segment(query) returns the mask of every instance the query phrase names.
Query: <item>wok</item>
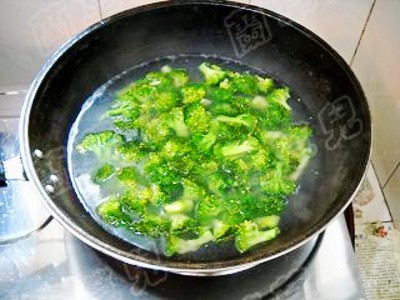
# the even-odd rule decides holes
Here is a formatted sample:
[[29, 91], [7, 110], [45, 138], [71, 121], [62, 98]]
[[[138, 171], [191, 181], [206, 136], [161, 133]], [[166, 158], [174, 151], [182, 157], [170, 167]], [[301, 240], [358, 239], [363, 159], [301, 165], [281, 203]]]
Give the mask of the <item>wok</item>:
[[[330, 221], [343, 211], [351, 201], [362, 180], [369, 160], [371, 144], [371, 125], [368, 105], [359, 83], [346, 63], [335, 51], [316, 35], [290, 20], [265, 9], [237, 3], [213, 1], [172, 1], [144, 6], [115, 15], [92, 26], [65, 44], [46, 62], [29, 90], [21, 117], [21, 156], [27, 177], [33, 182], [51, 213], [67, 230], [90, 246], [121, 261], [143, 267], [190, 275], [217, 275], [237, 272], [278, 257], [299, 247], [323, 231]], [[220, 251], [210, 248], [192, 254], [169, 257], [139, 248], [107, 232], [87, 213], [72, 186], [67, 161], [67, 146], [69, 131], [85, 100], [100, 86], [116, 75], [135, 65], [151, 61], [175, 60], [177, 63], [206, 60], [205, 53], [210, 60], [224, 62], [269, 75], [290, 87], [293, 92], [291, 102], [297, 122], [307, 122], [314, 131], [313, 142], [317, 152], [301, 176], [299, 192], [291, 198], [280, 222], [281, 234], [273, 241], [256, 247], [241, 255], [224, 245]]]

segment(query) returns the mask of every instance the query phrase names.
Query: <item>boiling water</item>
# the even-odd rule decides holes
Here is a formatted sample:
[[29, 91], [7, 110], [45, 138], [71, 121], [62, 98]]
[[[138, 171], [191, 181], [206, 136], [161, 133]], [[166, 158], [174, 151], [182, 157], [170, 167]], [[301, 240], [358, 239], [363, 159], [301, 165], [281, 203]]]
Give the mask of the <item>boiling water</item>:
[[[88, 154], [82, 155], [76, 151], [76, 146], [86, 134], [109, 129], [115, 130], [111, 118], [104, 118], [106, 111], [110, 109], [114, 98], [119, 91], [131, 83], [131, 82], [143, 77], [149, 72], [159, 70], [162, 66], [167, 65], [177, 68], [184, 68], [189, 72], [191, 79], [196, 81], [200, 79], [201, 74], [197, 69], [198, 65], [205, 61], [218, 64], [224, 68], [243, 72], [248, 71], [262, 75], [268, 75], [258, 70], [244, 65], [232, 60], [213, 57], [202, 55], [197, 56], [175, 56], [158, 59], [135, 66], [114, 77], [96, 90], [91, 97], [86, 100], [80, 112], [71, 129], [68, 144], [68, 161], [70, 174], [72, 179], [72, 183], [77, 193], [80, 200], [85, 208], [98, 223], [109, 232], [125, 240], [149, 251], [158, 251], [161, 247], [160, 241], [152, 239], [132, 233], [122, 228], [115, 228], [106, 223], [97, 215], [96, 210], [97, 206], [101, 203], [111, 194], [119, 193], [114, 184], [108, 184], [101, 188], [92, 182], [91, 178], [93, 173], [105, 162], [100, 163], [95, 159], [94, 155]], [[291, 101], [291, 105], [299, 106], [300, 104], [296, 101]], [[302, 107], [295, 107], [294, 111], [301, 111]], [[127, 136], [128, 139], [133, 136]]]

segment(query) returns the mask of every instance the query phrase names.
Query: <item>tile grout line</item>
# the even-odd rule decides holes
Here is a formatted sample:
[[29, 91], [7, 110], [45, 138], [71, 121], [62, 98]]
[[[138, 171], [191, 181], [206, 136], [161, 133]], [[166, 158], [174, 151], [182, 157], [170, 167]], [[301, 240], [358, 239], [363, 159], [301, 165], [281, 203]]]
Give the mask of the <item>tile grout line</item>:
[[379, 188], [384, 201], [388, 212], [390, 217], [390, 222], [393, 222], [393, 217], [391, 212], [389, 208], [388, 202], [385, 195], [383, 190], [384, 188], [384, 186], [382, 187], [378, 176], [377, 175], [375, 168], [375, 167], [372, 161], [370, 161], [371, 166], [375, 177], [378, 183]]
[[383, 190], [392, 178], [398, 169], [399, 169], [400, 165], [400, 160], [396, 165], [396, 166], [390, 174], [388, 178], [385, 182], [382, 187], [382, 191]]
[[100, 20], [100, 21], [103, 20], [103, 15], [101, 7], [101, 3], [99, 2], [102, 0], [96, 0], [96, 1], [98, 5]]
[[361, 33], [359, 39], [352, 57], [349, 64], [351, 67], [353, 63], [356, 55], [359, 49], [361, 42], [366, 30], [368, 24], [373, 11], [377, 0], [374, 0], [372, 4], [369, 12], [365, 23]]

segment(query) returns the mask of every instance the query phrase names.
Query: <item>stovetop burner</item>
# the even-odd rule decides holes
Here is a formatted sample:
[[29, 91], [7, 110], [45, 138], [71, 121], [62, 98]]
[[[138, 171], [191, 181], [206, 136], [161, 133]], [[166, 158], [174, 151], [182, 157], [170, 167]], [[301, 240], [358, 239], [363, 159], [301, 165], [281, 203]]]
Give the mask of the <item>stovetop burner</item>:
[[[268, 295], [279, 295], [293, 289], [294, 284], [301, 285], [304, 281], [304, 273], [322, 241], [323, 234], [300, 248], [278, 259], [270, 261], [250, 269], [235, 274], [215, 277], [193, 277], [146, 269], [126, 264], [91, 249], [73, 237], [66, 243], [68, 255], [73, 257], [77, 268], [89, 268], [94, 265], [103, 263], [109, 266], [108, 272], [123, 285], [130, 285], [129, 292], [145, 299], [228, 299], [244, 299], [263, 298]], [[92, 291], [94, 298], [98, 289], [97, 283], [93, 287], [93, 278], [84, 276], [82, 280], [87, 289]], [[121, 287], [117, 290], [126, 292], [126, 288]], [[116, 288], [110, 295], [114, 298]]]
[[329, 226], [324, 235], [285, 256], [237, 274], [207, 278], [190, 277], [157, 271], [148, 270], [124, 264], [97, 252], [81, 242], [64, 230], [57, 222], [53, 221], [45, 228], [36, 234], [9, 245], [0, 245], [0, 299], [7, 299], [124, 299], [130, 298], [139, 299], [233, 299], [296, 299], [364, 299], [363, 289], [344, 219], [342, 216]]

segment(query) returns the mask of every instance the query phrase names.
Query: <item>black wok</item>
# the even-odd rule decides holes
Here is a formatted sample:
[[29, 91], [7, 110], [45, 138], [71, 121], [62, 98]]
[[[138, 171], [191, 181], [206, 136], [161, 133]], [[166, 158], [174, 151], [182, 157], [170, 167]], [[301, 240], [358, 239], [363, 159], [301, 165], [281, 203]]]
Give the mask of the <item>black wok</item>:
[[[44, 66], [30, 88], [23, 111], [21, 125], [21, 139], [22, 159], [27, 176], [35, 184], [52, 215], [77, 237], [92, 247], [123, 262], [150, 268], [195, 275], [227, 274], [245, 269], [287, 253], [300, 246], [322, 231], [332, 219], [343, 211], [352, 199], [363, 177], [369, 160], [371, 141], [371, 126], [368, 105], [360, 85], [349, 67], [337, 53], [318, 37], [298, 24], [267, 10], [236, 3], [209, 1], [174, 1], [140, 7], [117, 15], [93, 25], [63, 46]], [[296, 121], [309, 123], [314, 131], [313, 141], [317, 153], [301, 176], [299, 192], [291, 198], [281, 221], [281, 233], [278, 238], [241, 255], [226, 249], [221, 252], [208, 250], [185, 256], [164, 257], [151, 251], [146, 251], [120, 239], [104, 230], [85, 210], [72, 187], [67, 162], [67, 143], [69, 131], [85, 100], [100, 86], [114, 76], [135, 65], [159, 58], [188, 56], [198, 59], [201, 54], [212, 55], [215, 60], [231, 61], [243, 68], [248, 67], [270, 75], [290, 87], [294, 92], [290, 102], [294, 104]]]

